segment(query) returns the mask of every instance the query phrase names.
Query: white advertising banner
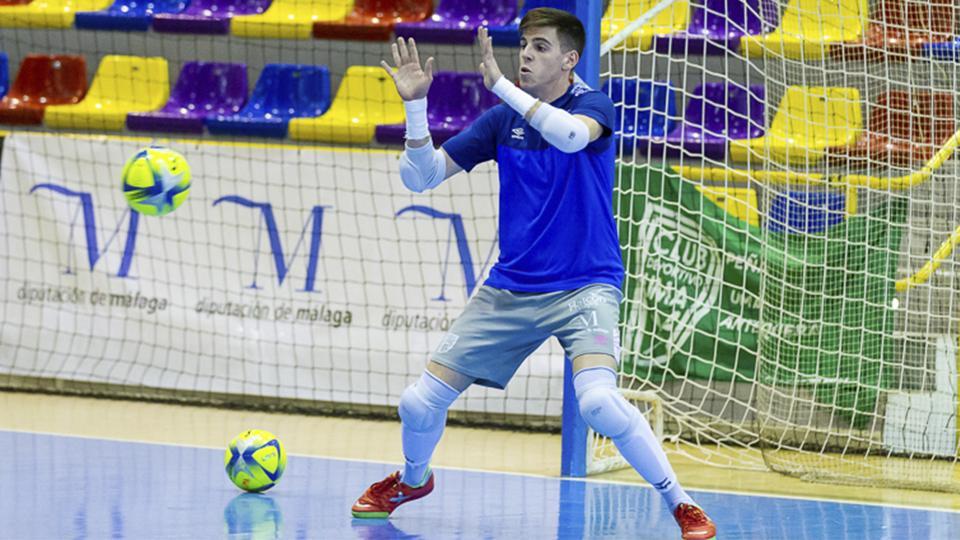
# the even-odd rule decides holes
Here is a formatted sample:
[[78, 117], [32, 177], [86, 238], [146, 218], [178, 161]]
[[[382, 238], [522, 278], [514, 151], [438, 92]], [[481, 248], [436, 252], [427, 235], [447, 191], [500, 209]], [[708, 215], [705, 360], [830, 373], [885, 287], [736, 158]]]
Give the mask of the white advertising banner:
[[[185, 204], [165, 217], [144, 216], [129, 210], [120, 187], [120, 172], [125, 160], [146, 144], [143, 140], [17, 132], [4, 138], [0, 174], [2, 321], [0, 328], [0, 373], [171, 389], [383, 405], [395, 405], [403, 388], [412, 382], [497, 257], [497, 182], [494, 164], [482, 166], [424, 195], [405, 190], [397, 172], [397, 152], [184, 142], [166, 144], [184, 155], [192, 167], [193, 184]], [[472, 388], [454, 409], [545, 416], [560, 416], [563, 362], [561, 349], [551, 340], [525, 363], [506, 392]]]

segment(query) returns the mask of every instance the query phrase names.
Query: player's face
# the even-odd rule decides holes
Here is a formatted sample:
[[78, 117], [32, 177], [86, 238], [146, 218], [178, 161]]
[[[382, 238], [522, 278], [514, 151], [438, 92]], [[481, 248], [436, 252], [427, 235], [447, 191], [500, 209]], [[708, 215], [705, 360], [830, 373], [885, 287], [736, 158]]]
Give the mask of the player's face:
[[576, 65], [576, 51], [563, 52], [556, 28], [548, 27], [534, 27], [526, 30], [521, 38], [519, 57], [519, 80], [521, 88], [530, 89], [548, 87], [562, 79], [568, 79], [570, 70]]

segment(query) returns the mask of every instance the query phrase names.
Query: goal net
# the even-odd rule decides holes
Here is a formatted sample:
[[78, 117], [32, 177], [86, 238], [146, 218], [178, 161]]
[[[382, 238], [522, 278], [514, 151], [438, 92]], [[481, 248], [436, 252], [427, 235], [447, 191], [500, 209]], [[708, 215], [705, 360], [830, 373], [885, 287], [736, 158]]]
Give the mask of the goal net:
[[[618, 182], [616, 206], [628, 275], [622, 314], [622, 387], [654, 394], [663, 408], [663, 433], [671, 451], [705, 463], [748, 469], [770, 469], [801, 477], [838, 482], [960, 491], [957, 442], [957, 377], [960, 292], [954, 246], [960, 241], [960, 174], [954, 152], [960, 138], [958, 118], [957, 7], [950, 0], [612, 0], [603, 19], [602, 80], [618, 108]], [[609, 442], [592, 433], [597, 470], [609, 470]]]
[[[417, 38], [422, 61], [435, 56], [437, 71], [429, 99], [430, 126], [437, 144], [456, 133], [497, 101], [483, 86], [470, 25], [418, 28], [437, 7], [430, 1], [397, 2], [397, 18], [378, 16], [378, 2], [319, 0], [308, 2], [244, 2], [233, 19], [213, 17], [203, 2], [165, 2], [147, 15], [142, 2], [121, 10], [124, 2], [63, 0], [73, 9], [63, 16], [46, 12], [47, 2], [0, 6], [1, 86], [10, 98], [0, 105], [0, 128], [3, 132], [0, 187], [0, 385], [5, 388], [359, 415], [394, 416], [402, 389], [414, 381], [496, 259], [498, 182], [495, 163], [484, 164], [425, 195], [405, 190], [396, 166], [403, 141], [403, 105], [379, 61], [392, 62], [389, 42], [397, 33]], [[531, 357], [505, 392], [473, 387], [454, 407], [451, 418], [473, 423], [555, 429], [560, 425], [563, 365], [561, 348], [550, 342]], [[152, 143], [180, 151], [192, 168], [192, 186], [182, 207], [160, 218], [132, 213], [120, 185], [125, 160]], [[460, 3], [474, 19], [509, 26], [518, 10], [489, 13], [491, 6]], [[517, 73], [516, 39], [495, 51], [504, 73]]]

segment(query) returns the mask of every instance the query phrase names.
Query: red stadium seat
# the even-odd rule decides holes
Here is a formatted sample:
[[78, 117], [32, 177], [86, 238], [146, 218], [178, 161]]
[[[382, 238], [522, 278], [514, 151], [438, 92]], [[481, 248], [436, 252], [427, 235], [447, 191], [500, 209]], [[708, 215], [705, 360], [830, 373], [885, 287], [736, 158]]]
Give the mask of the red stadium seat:
[[924, 44], [948, 42], [953, 38], [955, 21], [954, 8], [955, 0], [882, 0], [877, 13], [872, 16], [861, 41], [837, 43], [832, 50], [834, 58], [845, 58], [851, 60], [865, 59], [869, 61], [885, 61], [892, 55], [905, 57], [909, 55], [921, 55]]
[[420, 22], [431, 15], [433, 4], [432, 0], [357, 0], [351, 13], [342, 21], [327, 21], [315, 22], [313, 26], [313, 37], [321, 39], [332, 39], [378, 41], [389, 41], [395, 24], [402, 22]]
[[903, 91], [892, 91], [880, 96], [875, 104], [871, 104], [867, 129], [855, 143], [847, 147], [835, 148], [830, 151], [830, 160], [835, 163], [839, 162], [859, 164], [868, 160], [874, 164], [909, 166], [929, 160], [948, 138], [955, 133], [957, 121], [954, 116], [954, 97], [949, 93], [911, 93]]
[[15, 80], [7, 94], [0, 102], [0, 124], [40, 124], [43, 119], [45, 108], [50, 105], [75, 104], [82, 100], [87, 91], [86, 68], [85, 60], [82, 56], [68, 55], [27, 55], [21, 64]]

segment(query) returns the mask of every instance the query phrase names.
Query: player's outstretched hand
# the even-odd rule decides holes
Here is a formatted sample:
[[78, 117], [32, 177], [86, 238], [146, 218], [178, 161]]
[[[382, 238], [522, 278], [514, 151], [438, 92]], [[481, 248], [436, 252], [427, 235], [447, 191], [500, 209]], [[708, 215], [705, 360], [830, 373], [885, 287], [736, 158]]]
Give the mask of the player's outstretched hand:
[[477, 37], [477, 43], [481, 56], [481, 62], [479, 65], [479, 71], [483, 75], [484, 83], [487, 89], [491, 89], [497, 81], [503, 75], [494, 56], [493, 50], [492, 40], [488, 35], [488, 31], [485, 26], [481, 26], [478, 30]]
[[418, 53], [413, 37], [406, 41], [400, 36], [391, 48], [395, 66], [393, 70], [385, 61], [381, 61], [381, 65], [393, 79], [400, 97], [407, 102], [425, 97], [433, 80], [433, 67], [434, 61], [433, 57], [428, 58], [422, 69]]

